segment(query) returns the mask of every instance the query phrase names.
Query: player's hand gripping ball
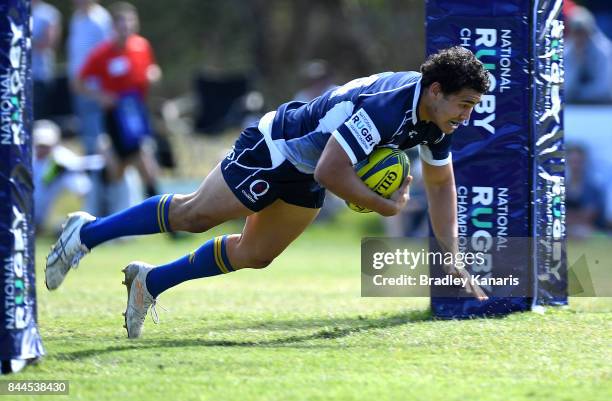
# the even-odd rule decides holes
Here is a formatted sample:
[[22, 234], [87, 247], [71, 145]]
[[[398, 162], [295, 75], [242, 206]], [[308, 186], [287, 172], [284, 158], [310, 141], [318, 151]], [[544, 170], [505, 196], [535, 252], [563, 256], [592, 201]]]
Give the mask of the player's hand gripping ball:
[[[367, 159], [359, 163], [355, 167], [357, 174], [368, 187], [383, 197], [388, 198], [400, 187], [404, 180], [409, 175], [410, 169], [410, 164], [407, 156], [402, 150], [390, 148], [382, 147], [374, 150]], [[346, 201], [348, 207], [352, 210], [361, 213], [369, 213], [371, 210]]]

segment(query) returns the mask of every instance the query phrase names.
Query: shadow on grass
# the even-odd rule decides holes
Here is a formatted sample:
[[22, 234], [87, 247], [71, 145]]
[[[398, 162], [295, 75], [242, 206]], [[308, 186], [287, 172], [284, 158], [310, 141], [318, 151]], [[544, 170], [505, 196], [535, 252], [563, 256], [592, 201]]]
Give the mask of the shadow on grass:
[[[367, 331], [401, 326], [406, 324], [432, 320], [432, 316], [430, 310], [413, 311], [377, 317], [357, 316], [353, 318], [337, 319], [312, 319], [318, 323], [317, 327], [325, 327], [311, 334], [289, 336], [259, 341], [212, 340], [198, 339], [168, 339], [147, 341], [146, 338], [135, 343], [127, 339], [125, 345], [113, 346], [105, 348], [86, 349], [49, 355], [49, 359], [64, 360], [77, 360], [113, 352], [137, 349], [171, 348], [200, 346], [207, 347], [268, 347], [291, 346], [299, 347], [306, 342], [316, 340], [332, 340]], [[292, 320], [282, 322], [270, 322], [276, 329], [285, 322], [287, 329], [295, 329]], [[258, 328], [262, 328], [262, 324], [257, 324]]]

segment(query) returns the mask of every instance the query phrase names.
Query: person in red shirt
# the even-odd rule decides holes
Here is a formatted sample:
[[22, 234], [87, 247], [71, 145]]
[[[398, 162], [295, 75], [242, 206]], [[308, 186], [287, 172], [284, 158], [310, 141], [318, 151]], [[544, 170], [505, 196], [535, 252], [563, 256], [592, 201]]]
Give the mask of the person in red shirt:
[[[148, 112], [145, 103], [150, 84], [159, 80], [161, 76], [161, 71], [155, 60], [152, 49], [147, 39], [137, 34], [139, 27], [139, 20], [136, 8], [131, 3], [119, 2], [109, 7], [113, 19], [114, 37], [109, 41], [102, 43], [91, 53], [80, 72], [75, 84], [78, 91], [96, 100], [105, 111], [105, 128], [111, 140], [113, 148], [119, 159], [118, 167], [112, 176], [112, 180], [120, 178], [128, 165], [134, 165], [138, 170], [145, 186], [148, 197], [157, 194], [156, 186], [157, 166], [153, 153], [146, 144], [150, 132]], [[94, 89], [84, 83], [93, 78], [99, 83]]]

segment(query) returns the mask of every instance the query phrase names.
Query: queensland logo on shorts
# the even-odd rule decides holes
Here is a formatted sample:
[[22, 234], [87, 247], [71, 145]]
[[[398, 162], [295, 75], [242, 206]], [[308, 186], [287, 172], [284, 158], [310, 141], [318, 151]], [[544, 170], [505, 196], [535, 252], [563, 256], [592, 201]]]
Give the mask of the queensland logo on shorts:
[[259, 198], [266, 194], [270, 188], [270, 184], [266, 181], [261, 179], [255, 179], [249, 186], [249, 193], [245, 190], [241, 191], [244, 196], [250, 201], [254, 203], [259, 200]]
[[227, 154], [226, 158], [227, 160], [232, 161], [235, 159], [235, 150], [233, 149]]
[[381, 137], [376, 127], [370, 117], [364, 109], [359, 109], [345, 124], [352, 133], [363, 150], [366, 154], [370, 153], [376, 144], [380, 142]]

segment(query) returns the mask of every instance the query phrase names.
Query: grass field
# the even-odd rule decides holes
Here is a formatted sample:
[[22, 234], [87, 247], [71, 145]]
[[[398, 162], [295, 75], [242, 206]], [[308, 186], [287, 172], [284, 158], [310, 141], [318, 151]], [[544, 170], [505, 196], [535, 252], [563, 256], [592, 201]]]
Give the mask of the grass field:
[[366, 219], [358, 229], [329, 224], [315, 225], [265, 271], [240, 271], [234, 275], [190, 282], [161, 295], [160, 301], [169, 311], [160, 310], [161, 324], [155, 325], [148, 317], [142, 339], [128, 340], [122, 327], [126, 295], [120, 268], [135, 258], [158, 264], [186, 254], [217, 232], [236, 232], [240, 226], [228, 225], [208, 234], [174, 241], [163, 235], [103, 245], [86, 258], [79, 269], [71, 273], [60, 290], [50, 293], [43, 287], [43, 261], [51, 240], [39, 239], [37, 247], [39, 323], [47, 354], [41, 363], [17, 375], [15, 379], [70, 379], [70, 395], [52, 399], [111, 400], [435, 400], [610, 400], [612, 396], [612, 304], [609, 299], [573, 299], [568, 309], [548, 310], [545, 314], [523, 313], [497, 319], [443, 321], [430, 318], [427, 299], [385, 298], [360, 298], [359, 241], [371, 222]]

